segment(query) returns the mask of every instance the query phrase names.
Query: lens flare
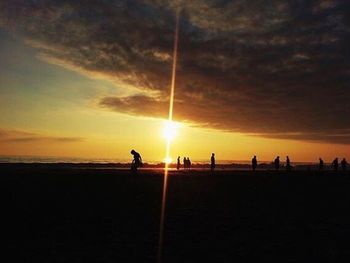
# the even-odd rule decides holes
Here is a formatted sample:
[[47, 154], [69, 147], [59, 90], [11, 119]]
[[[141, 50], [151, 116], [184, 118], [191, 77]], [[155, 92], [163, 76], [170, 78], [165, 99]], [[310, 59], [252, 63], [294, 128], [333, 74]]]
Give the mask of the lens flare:
[[[170, 148], [171, 140], [175, 137], [176, 133], [176, 129], [174, 129], [173, 124], [173, 110], [175, 87], [176, 74], [177, 56], [178, 45], [179, 27], [179, 9], [177, 9], [176, 14], [176, 19], [174, 39], [173, 61], [172, 68], [171, 88], [170, 91], [169, 112], [167, 125], [165, 125], [165, 130], [164, 134], [166, 138], [166, 154], [165, 160], [169, 161], [170, 157]], [[160, 220], [159, 240], [157, 260], [161, 263], [162, 258], [163, 238], [164, 228], [165, 212], [167, 191], [168, 173], [168, 167], [170, 162], [165, 162], [163, 187], [162, 202]]]

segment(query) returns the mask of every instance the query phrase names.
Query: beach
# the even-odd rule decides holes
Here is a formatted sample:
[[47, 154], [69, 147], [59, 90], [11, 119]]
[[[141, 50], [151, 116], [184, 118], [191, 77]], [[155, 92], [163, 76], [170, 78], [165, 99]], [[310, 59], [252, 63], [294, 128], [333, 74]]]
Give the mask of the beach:
[[[162, 262], [263, 262], [347, 262], [350, 258], [348, 246], [350, 233], [350, 192], [350, 172], [316, 171], [279, 171], [261, 170], [254, 172], [247, 170], [218, 170], [212, 176], [208, 169], [197, 169], [190, 171], [170, 170], [165, 214], [164, 239]], [[141, 169], [138, 176], [132, 176], [128, 168], [120, 169], [90, 165], [81, 166], [66, 164], [0, 164], [0, 191], [2, 199], [3, 238], [8, 262], [156, 262], [159, 234], [159, 228], [163, 181], [163, 169]]]

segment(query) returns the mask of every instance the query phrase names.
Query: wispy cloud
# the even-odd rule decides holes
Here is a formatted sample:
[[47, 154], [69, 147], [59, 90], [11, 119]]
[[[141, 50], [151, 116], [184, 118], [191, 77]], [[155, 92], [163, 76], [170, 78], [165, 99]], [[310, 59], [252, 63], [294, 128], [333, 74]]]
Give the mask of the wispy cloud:
[[1, 129], [0, 130], [0, 142], [15, 143], [19, 143], [40, 142], [50, 142], [65, 143], [80, 142], [84, 141], [84, 138], [80, 137], [67, 137], [53, 136], [49, 136], [28, 132], [19, 130]]
[[268, 137], [281, 138], [286, 133], [291, 139], [327, 141], [348, 144], [350, 140], [349, 133], [338, 130], [349, 130], [350, 98], [350, 54], [347, 49], [350, 44], [350, 2], [342, 0], [282, 1], [275, 0], [267, 1], [178, 0], [92, 1], [85, 3], [74, 1], [43, 1], [5, 0], [0, 3], [0, 26], [26, 39], [29, 44], [38, 49], [46, 60], [87, 73], [109, 77], [117, 82], [151, 92], [149, 96], [113, 97], [101, 98], [100, 106], [115, 111], [130, 114], [157, 117], [166, 116], [173, 42], [174, 9], [181, 7], [180, 51], [175, 106], [175, 118], [180, 121], [186, 120], [217, 129], [236, 131]]

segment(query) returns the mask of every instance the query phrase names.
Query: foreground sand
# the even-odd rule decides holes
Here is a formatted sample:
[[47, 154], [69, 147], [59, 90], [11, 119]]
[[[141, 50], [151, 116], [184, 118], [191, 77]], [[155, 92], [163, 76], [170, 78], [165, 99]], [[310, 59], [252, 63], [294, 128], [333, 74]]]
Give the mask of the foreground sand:
[[[188, 172], [170, 172], [164, 241], [164, 262], [321, 262], [350, 262], [350, 177], [348, 173], [290, 172], [259, 171], [255, 173], [248, 171], [219, 171], [212, 177], [208, 171], [199, 170]], [[131, 176], [127, 170], [82, 168], [78, 169], [67, 166], [5, 165], [1, 164], [0, 187], [3, 225], [2, 238], [6, 243], [5, 250], [10, 262], [156, 262], [161, 195], [163, 178], [161, 170], [142, 170], [139, 177]]]

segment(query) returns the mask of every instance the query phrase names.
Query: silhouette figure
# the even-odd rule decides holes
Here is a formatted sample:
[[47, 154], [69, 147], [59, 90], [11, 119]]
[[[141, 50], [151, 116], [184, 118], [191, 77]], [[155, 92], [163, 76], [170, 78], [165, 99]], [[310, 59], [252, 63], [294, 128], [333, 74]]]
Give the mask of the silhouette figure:
[[252, 167], [253, 171], [255, 171], [257, 167], [257, 158], [255, 155], [252, 159]]
[[286, 156], [286, 170], [289, 171], [291, 170], [291, 166], [289, 156]]
[[187, 167], [189, 171], [191, 168], [191, 162], [188, 156], [187, 158], [187, 165], [189, 167]]
[[133, 174], [137, 174], [137, 169], [142, 166], [142, 159], [140, 154], [134, 150], [131, 150], [131, 154], [133, 155], [133, 160], [131, 166], [131, 170]]
[[318, 170], [323, 171], [324, 163], [322, 159], [323, 158], [319, 158]]
[[341, 162], [341, 166], [343, 171], [346, 171], [347, 167], [347, 163], [348, 164], [345, 158], [343, 158], [343, 160]]
[[177, 169], [178, 171], [181, 165], [180, 162], [180, 156], [178, 156], [177, 161]]
[[280, 158], [278, 155], [274, 161], [274, 165], [276, 170], [279, 170], [280, 166]]
[[184, 156], [183, 161], [184, 169], [187, 169], [188, 166], [187, 162], [187, 158], [185, 157]]
[[321, 172], [324, 168], [324, 162], [321, 157], [320, 159], [319, 157], [319, 169]]
[[214, 170], [216, 165], [215, 162], [215, 155], [216, 154], [212, 153], [211, 158], [211, 172], [213, 173]]
[[338, 158], [335, 158], [332, 163], [332, 168], [333, 166], [334, 171], [338, 171]]

